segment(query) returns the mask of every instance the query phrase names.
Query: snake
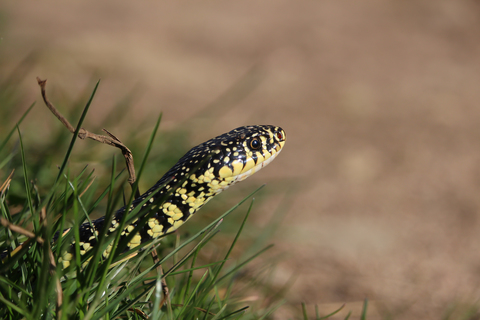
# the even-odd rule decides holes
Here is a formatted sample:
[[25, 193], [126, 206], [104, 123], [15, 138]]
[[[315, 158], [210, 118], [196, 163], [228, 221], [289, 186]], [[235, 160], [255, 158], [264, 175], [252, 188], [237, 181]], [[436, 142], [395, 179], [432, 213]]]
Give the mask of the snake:
[[[121, 237], [129, 239], [125, 250], [132, 250], [146, 242], [163, 236], [176, 230], [194, 215], [200, 209], [214, 197], [236, 183], [244, 180], [266, 166], [277, 157], [282, 150], [286, 140], [286, 133], [281, 127], [270, 125], [252, 125], [239, 127], [195, 146], [182, 157], [178, 161], [172, 168], [168, 170], [156, 184], [132, 202], [129, 208], [125, 206], [116, 211], [111, 219], [107, 220], [105, 216], [79, 225], [79, 255], [84, 255], [96, 246], [100, 232], [106, 232], [106, 236], [114, 232], [122, 225], [121, 221], [125, 214], [140, 206], [143, 211], [148, 213], [147, 219], [139, 217], [128, 224], [124, 224], [121, 231]], [[75, 252], [68, 250], [63, 253], [59, 259], [64, 269], [69, 267], [74, 256]], [[110, 243], [102, 253], [103, 257], [107, 258], [113, 249], [113, 243]], [[108, 227], [104, 226], [109, 223]]]

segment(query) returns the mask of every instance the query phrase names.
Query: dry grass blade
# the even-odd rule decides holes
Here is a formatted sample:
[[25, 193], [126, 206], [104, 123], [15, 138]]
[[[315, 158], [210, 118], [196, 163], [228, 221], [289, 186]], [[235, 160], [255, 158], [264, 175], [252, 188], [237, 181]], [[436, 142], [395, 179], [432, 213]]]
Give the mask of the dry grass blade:
[[5, 181], [0, 187], [0, 194], [3, 194], [5, 190], [7, 190], [10, 185], [10, 184], [12, 180], [13, 175], [15, 171], [15, 169], [13, 169], [11, 173], [9, 175]]
[[216, 316], [216, 314], [209, 311], [203, 308], [188, 305], [178, 304], [172, 304], [172, 306], [177, 307], [192, 307], [194, 309], [209, 315]]
[[149, 319], [148, 315], [144, 312], [141, 310], [137, 308], [129, 308], [128, 310], [135, 313], [141, 317], [143, 318], [141, 319]]
[[87, 191], [91, 186], [95, 180], [96, 178], [97, 177], [93, 177], [93, 178], [81, 193], [80, 192], [79, 198], [81, 198]]

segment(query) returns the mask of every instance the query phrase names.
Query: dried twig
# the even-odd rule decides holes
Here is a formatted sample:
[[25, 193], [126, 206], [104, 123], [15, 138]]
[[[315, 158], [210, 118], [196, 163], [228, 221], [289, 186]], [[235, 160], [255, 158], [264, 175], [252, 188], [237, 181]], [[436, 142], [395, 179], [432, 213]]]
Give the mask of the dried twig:
[[[161, 282], [163, 294], [163, 298], [160, 302], [160, 309], [166, 302], [170, 303], [169, 296], [169, 289], [166, 282], [165, 278], [163, 277], [162, 276]], [[159, 262], [160, 260], [158, 257], [156, 249], [153, 249], [151, 253], [154, 263], [155, 264]], [[163, 276], [163, 269], [161, 265], [157, 265], [157, 272], [158, 272]]]
[[17, 225], [11, 223], [6, 219], [2, 217], [0, 217], [0, 224], [14, 232], [21, 234], [28, 237], [28, 238], [36, 240], [39, 244], [43, 244], [44, 240], [40, 237], [36, 237], [35, 234]]
[[[105, 129], [103, 129], [109, 136], [102, 135], [98, 135], [90, 132], [83, 128], [80, 128], [78, 136], [80, 139], [84, 139], [88, 138], [96, 141], [102, 143], [119, 148], [125, 158], [127, 170], [128, 170], [129, 176], [128, 182], [129, 182], [133, 189], [133, 185], [136, 180], [134, 165], [133, 156], [130, 150], [115, 136], [111, 133]], [[59, 112], [48, 99], [46, 93], [46, 80], [42, 80], [37, 77], [37, 81], [41, 89], [41, 93], [44, 101], [46, 105], [49, 109], [64, 125], [72, 134], [77, 129], [73, 127], [66, 118], [62, 116]], [[135, 196], [138, 197], [140, 194], [138, 188]]]
[[[63, 291], [58, 277], [55, 277], [56, 286], [57, 296], [56, 308], [57, 312], [57, 318], [61, 318], [61, 309], [63, 301]], [[48, 253], [50, 264], [50, 275], [55, 276], [56, 270], [56, 265], [54, 256], [50, 246], [48, 246]], [[41, 210], [40, 215], [40, 223], [43, 225], [44, 229], [47, 225], [47, 219], [46, 210], [44, 206]]]

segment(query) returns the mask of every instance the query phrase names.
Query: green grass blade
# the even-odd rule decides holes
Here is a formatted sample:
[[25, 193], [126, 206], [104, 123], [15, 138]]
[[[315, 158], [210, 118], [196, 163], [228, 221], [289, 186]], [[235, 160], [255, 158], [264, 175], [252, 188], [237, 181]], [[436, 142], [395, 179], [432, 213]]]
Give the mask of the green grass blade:
[[368, 304], [368, 298], [365, 298], [362, 310], [362, 314], [361, 315], [360, 320], [366, 320], [366, 316]]
[[208, 268], [212, 266], [215, 266], [221, 263], [227, 261], [225, 260], [219, 260], [221, 261], [216, 261], [211, 263], [196, 267], [194, 267], [187, 269], [170, 273], [169, 275], [171, 276], [183, 274], [188, 272], [189, 273], [196, 270]]
[[100, 80], [98, 80], [88, 101], [84, 109], [78, 122], [66, 154], [57, 176], [56, 181], [58, 181], [62, 175], [65, 168], [67, 164], [71, 154], [78, 135], [84, 120], [94, 97], [100, 82]]
[[279, 302], [267, 310], [263, 316], [258, 319], [258, 320], [262, 320], [266, 318], [272, 314], [285, 303], [285, 301], [281, 301]]
[[187, 259], [202, 245], [204, 241], [210, 239], [209, 235], [220, 225], [221, 221], [219, 221], [217, 225], [213, 227], [212, 228], [212, 229], [208, 231], [204, 238], [191, 250], [183, 257], [177, 262], [166, 272], [165, 271], [164, 277], [168, 276], [171, 273], [176, 269]]
[[7, 306], [13, 309], [21, 315], [26, 316], [25, 310], [19, 307], [3, 297], [3, 296], [0, 295], [0, 302], [1, 302]]
[[[100, 232], [100, 236], [97, 239], [97, 245], [95, 249], [97, 249], [94, 253], [92, 260], [89, 264], [86, 271], [89, 276], [87, 280], [87, 285], [89, 286], [93, 285], [94, 277], [97, 273], [97, 268], [102, 258], [103, 250], [98, 249], [105, 243], [106, 233], [111, 222], [114, 214], [113, 204], [115, 203], [114, 199], [114, 188], [115, 180], [116, 162], [114, 157], [112, 161], [111, 179], [110, 184], [110, 189], [107, 207], [107, 213], [105, 217], [104, 229], [103, 232]], [[106, 262], [107, 263], [100, 278], [100, 282], [99, 287], [102, 288], [104, 284], [110, 264], [108, 263], [111, 259]], [[97, 290], [96, 297], [100, 294]]]
[[179, 313], [176, 318], [177, 319], [182, 319], [182, 317], [181, 317], [186, 310], [187, 308], [190, 304], [195, 295], [199, 290], [201, 286], [204, 282], [208, 274], [208, 269], [202, 276], [198, 282], [197, 285], [192, 292], [187, 300], [184, 305], [184, 307]]
[[[183, 300], [184, 302], [187, 298], [188, 292], [190, 291], [190, 287], [192, 282], [193, 276], [193, 270], [190, 270], [185, 288], [185, 290]], [[192, 257], [191, 268], [192, 269], [194, 268], [198, 254], [199, 250], [196, 250]], [[173, 276], [173, 273], [172, 274]]]
[[162, 117], [162, 113], [160, 113], [159, 118], [158, 116], [157, 121], [150, 136], [140, 167], [138, 171], [136, 179], [137, 179], [134, 189], [135, 193], [137, 193], [135, 197], [136, 197], [140, 196], [138, 188], [138, 182], [143, 172], [145, 167], [155, 139]]
[[227, 306], [227, 304], [225, 304], [217, 313], [211, 320], [218, 320], [221, 315], [225, 310]]
[[14, 158], [15, 154], [13, 153], [8, 154], [10, 155], [5, 156], [1, 162], [0, 163], [0, 169], [1, 169]]
[[206, 308], [206, 312], [205, 312], [203, 320], [206, 320], [208, 315], [209, 315], [211, 308], [216, 298], [217, 297], [213, 296], [212, 299], [211, 299], [207, 309]]
[[340, 308], [325, 316], [321, 317], [319, 317], [318, 312], [318, 308], [317, 304], [315, 307], [316, 311], [316, 319], [320, 320], [324, 320], [329, 318], [341, 311], [345, 306], [345, 304], [340, 307]]
[[153, 309], [152, 316], [153, 319], [157, 319], [159, 318], [160, 310], [160, 305], [162, 298], [163, 291], [162, 287], [163, 287], [162, 283], [162, 279], [163, 279], [162, 275], [159, 273], [156, 280], [154, 294], [155, 299], [154, 300], [154, 305]]
[[215, 284], [216, 285], [229, 276], [234, 273], [239, 269], [257, 257], [273, 247], [273, 244], [266, 247], [250, 257], [243, 262], [241, 263], [231, 270], [229, 272], [219, 279], [217, 281]]
[[303, 302], [301, 303], [302, 309], [303, 319], [306, 320], [308, 320], [308, 316], [306, 308], [306, 306], [305, 302]]
[[244, 254], [248, 255], [262, 247], [267, 243], [268, 239], [271, 239], [276, 231], [277, 231], [287, 213], [290, 212], [291, 206], [294, 202], [293, 196], [295, 191], [289, 191], [282, 199], [279, 204], [277, 208], [274, 212], [271, 219], [264, 226], [259, 233], [257, 237], [255, 237], [255, 241]]
[[95, 312], [91, 319], [94, 320], [98, 320], [102, 318], [106, 314], [111, 311], [134, 291], [140, 290], [144, 294], [138, 294], [135, 299], [129, 301], [129, 303], [124, 304], [116, 313], [112, 315], [112, 318], [118, 317], [121, 313], [129, 308], [145, 294], [149, 290], [156, 284], [154, 282], [149, 284], [138, 287], [132, 286], [132, 285], [127, 288], [113, 300], [111, 300], [109, 305], [102, 309]]
[[219, 320], [227, 319], [228, 318], [238, 313], [240, 313], [248, 309], [249, 308], [251, 307], [248, 306], [246, 306], [242, 308], [232, 312], [223, 317], [218, 319]]
[[[236, 244], [248, 218], [253, 207], [253, 204], [255, 199], [253, 198], [243, 220], [237, 233], [226, 255], [225, 256], [224, 261], [226, 261], [229, 257], [235, 245]], [[223, 262], [216, 269], [216, 271], [212, 280], [210, 282], [215, 283], [216, 279], [218, 278], [219, 274], [223, 267], [225, 263], [226, 262]]]
[[24, 288], [14, 283], [10, 280], [0, 275], [0, 282], [3, 282], [8, 286], [13, 289], [15, 289], [30, 298], [32, 298], [33, 297], [30, 292], [29, 292]]
[[24, 113], [16, 124], [16, 125], [7, 135], [7, 136], [0, 145], [0, 153], [16, 130], [16, 127], [20, 126], [20, 125], [31, 110], [34, 107], [35, 103], [35, 102], [30, 105], [30, 106]]
[[[16, 127], [18, 132], [20, 144], [21, 157], [23, 166], [23, 170], [25, 187], [27, 200], [30, 211], [33, 216], [34, 209], [33, 211], [33, 203], [31, 197], [31, 192], [29, 186], [30, 186], [28, 176], [27, 167], [24, 150], [23, 143], [20, 130], [18, 126]], [[38, 230], [38, 224], [34, 224], [35, 230]], [[36, 222], [35, 218], [33, 221]]]

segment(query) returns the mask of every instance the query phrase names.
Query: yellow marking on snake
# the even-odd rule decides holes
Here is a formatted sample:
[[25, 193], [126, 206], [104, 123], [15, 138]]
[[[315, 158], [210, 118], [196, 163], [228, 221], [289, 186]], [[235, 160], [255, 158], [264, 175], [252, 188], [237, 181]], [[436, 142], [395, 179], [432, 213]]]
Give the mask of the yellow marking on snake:
[[227, 166], [223, 166], [219, 171], [219, 174], [221, 178], [224, 178], [232, 176], [233, 173], [231, 169]]
[[256, 164], [253, 158], [249, 157], [245, 162], [242, 171], [241, 169], [241, 173], [244, 173], [248, 171], [253, 168]]

